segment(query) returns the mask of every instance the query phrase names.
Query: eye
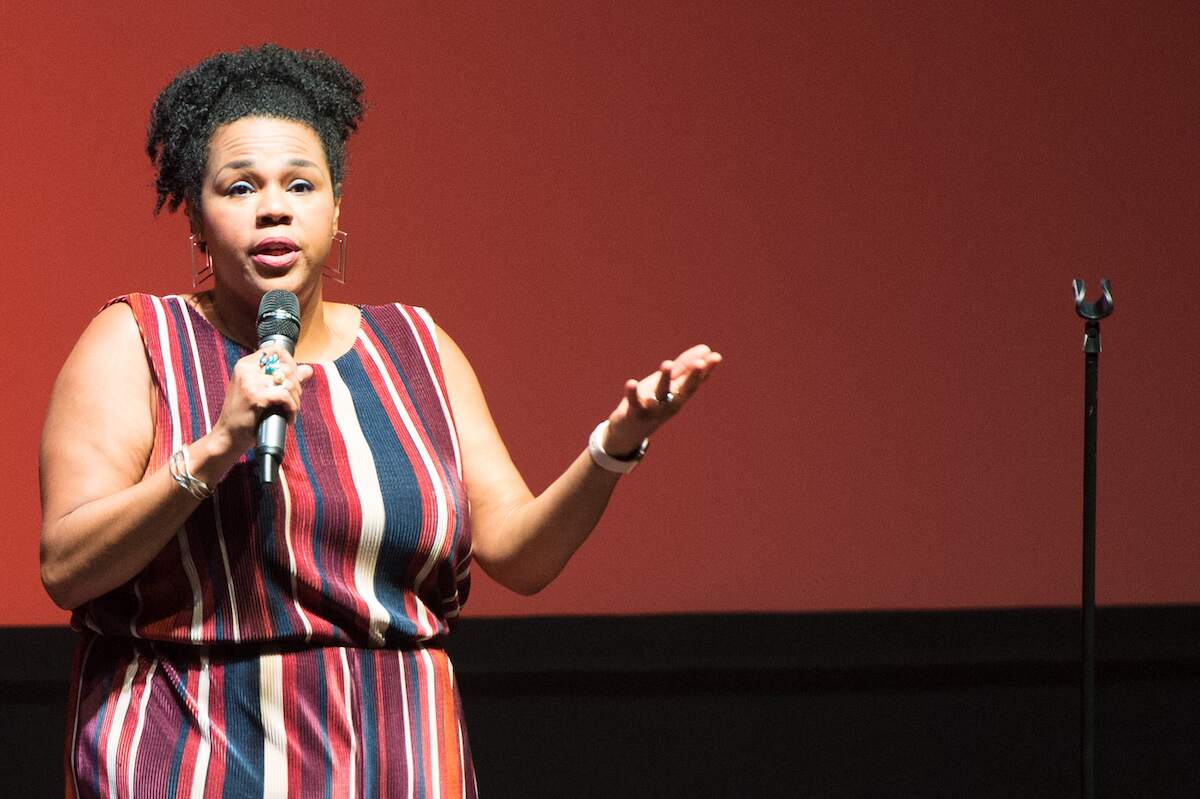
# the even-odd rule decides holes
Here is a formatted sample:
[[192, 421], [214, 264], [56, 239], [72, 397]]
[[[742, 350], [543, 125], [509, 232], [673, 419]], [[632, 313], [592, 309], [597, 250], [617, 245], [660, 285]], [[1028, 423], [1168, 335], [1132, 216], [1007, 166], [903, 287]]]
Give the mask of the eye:
[[288, 187], [289, 191], [302, 192], [310, 192], [314, 190], [313, 184], [306, 180], [300, 179], [296, 179], [291, 182]]
[[226, 194], [230, 196], [243, 196], [252, 192], [254, 187], [247, 181], [243, 180], [238, 180], [229, 186], [226, 191]]

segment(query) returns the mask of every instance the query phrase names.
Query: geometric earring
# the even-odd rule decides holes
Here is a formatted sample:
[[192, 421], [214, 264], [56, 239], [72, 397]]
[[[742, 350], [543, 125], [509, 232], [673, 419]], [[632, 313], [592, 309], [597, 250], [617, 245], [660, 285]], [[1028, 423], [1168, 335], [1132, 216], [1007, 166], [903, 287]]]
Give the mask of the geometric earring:
[[322, 267], [322, 271], [325, 276], [340, 284], [345, 284], [348, 258], [347, 247], [347, 233], [341, 230], [336, 230], [332, 240], [337, 252], [337, 261], [332, 267], [327, 263]]
[[190, 255], [192, 271], [192, 287], [197, 287], [214, 274], [211, 255], [200, 243], [197, 234], [190, 234], [189, 238], [190, 244]]

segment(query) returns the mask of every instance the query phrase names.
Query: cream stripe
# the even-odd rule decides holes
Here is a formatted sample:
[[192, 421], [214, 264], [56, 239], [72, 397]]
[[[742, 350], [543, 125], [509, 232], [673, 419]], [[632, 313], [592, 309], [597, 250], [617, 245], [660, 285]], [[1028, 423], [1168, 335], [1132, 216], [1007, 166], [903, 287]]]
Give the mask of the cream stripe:
[[291, 537], [292, 526], [291, 517], [291, 499], [284, 470], [280, 469], [279, 473], [280, 489], [284, 504], [284, 535], [288, 555], [290, 584], [294, 606], [306, 631], [305, 642], [311, 641], [313, 629], [309, 620], [298, 600], [297, 583], [297, 567]]
[[144, 726], [146, 710], [153, 685], [153, 679], [157, 666], [157, 658], [151, 660], [149, 669], [143, 679], [143, 693], [139, 706], [136, 726], [127, 766], [127, 792], [129, 799], [133, 799], [135, 792], [134, 780], [135, 780], [137, 756]]
[[167, 323], [161, 300], [156, 297], [150, 297], [155, 311], [158, 327], [160, 349], [162, 353], [164, 372], [164, 382], [167, 393], [167, 402], [171, 417], [171, 448], [172, 452], [181, 447], [181, 425], [178, 406], [178, 396], [170, 344], [167, 334]]
[[282, 678], [282, 657], [278, 654], [267, 654], [260, 657], [260, 711], [264, 737], [264, 752], [263, 799], [281, 799], [287, 796], [288, 780], [287, 743], [283, 709]]
[[441, 796], [441, 776], [439, 731], [440, 723], [438, 711], [436, 687], [436, 674], [432, 659], [427, 649], [421, 647], [418, 651], [426, 667], [427, 718], [429, 726], [427, 738], [431, 761], [431, 769], [432, 795], [436, 798]]
[[131, 690], [132, 682], [137, 670], [140, 658], [136, 654], [126, 670], [122, 686], [113, 715], [106, 743], [106, 760], [108, 784], [108, 793], [111, 798], [119, 796], [117, 788], [117, 765], [118, 749], [126, 715], [131, 701]]
[[209, 658], [205, 655], [201, 655], [201, 665], [197, 703], [200, 740], [193, 772], [190, 799], [202, 799], [206, 785], [211, 748], [211, 722], [209, 714], [209, 701], [211, 677]]
[[367, 604], [369, 617], [369, 636], [374, 646], [382, 646], [384, 642], [384, 631], [390, 623], [389, 613], [377, 597], [374, 584], [374, 576], [383, 534], [385, 514], [381, 490], [373, 457], [358, 421], [351, 395], [335, 364], [327, 364], [322, 367], [328, 374], [331, 405], [337, 426], [343, 436], [352, 480], [359, 498], [362, 520], [354, 572], [355, 588]]
[[410, 718], [406, 668], [403, 651], [397, 651], [399, 670], [399, 679], [401, 694], [401, 701], [404, 745], [406, 758], [407, 794], [408, 799], [414, 799], [415, 787], [413, 742], [416, 737], [413, 733]]
[[[167, 324], [161, 298], [151, 297], [158, 324], [159, 340], [163, 358], [164, 378], [172, 427], [171, 436], [173, 452], [182, 446], [181, 424], [178, 405], [178, 391], [169, 342], [166, 335]], [[182, 564], [189, 580], [193, 597], [191, 636], [192, 642], [199, 643], [201, 636], [203, 601], [198, 575], [189, 548], [185, 528], [181, 526], [176, 535], [180, 551]]]
[[232, 577], [223, 529], [223, 524], [221, 514], [220, 493], [219, 486], [214, 486], [213, 491], [212, 505], [214, 516], [215, 529], [217, 534], [221, 557], [226, 576], [229, 601], [230, 618], [234, 642], [240, 642], [240, 624], [238, 614], [238, 605], [234, 582]]
[[433, 793], [434, 797], [442, 796], [442, 763], [439, 758], [442, 748], [438, 740], [438, 734], [440, 726], [440, 720], [438, 716], [438, 697], [437, 686], [438, 676], [433, 667], [433, 660], [428, 649], [421, 647], [420, 652], [422, 661], [425, 661], [426, 676], [425, 681], [425, 701], [429, 704], [425, 716], [431, 722], [428, 730], [430, 745], [430, 771], [432, 771]]
[[425, 562], [414, 579], [414, 600], [420, 616], [424, 623], [423, 640], [436, 635], [437, 625], [429, 611], [419, 599], [419, 587], [438, 562], [442, 559], [446, 538], [448, 508], [443, 479], [424, 443], [420, 434], [402, 402], [382, 358], [373, 344], [365, 335], [359, 334], [365, 350], [378, 369], [398, 415], [404, 424], [410, 438], [417, 450], [426, 471], [427, 479], [434, 489], [435, 503], [434, 540]]
[[[216, 534], [226, 579], [233, 636], [235, 642], [240, 642], [240, 626], [238, 616], [238, 606], [235, 588], [230, 567], [220, 510], [219, 485], [213, 487], [214, 494], [212, 501]], [[207, 400], [206, 387], [199, 357], [198, 349], [188, 307], [181, 297], [172, 295], [177, 302], [187, 330], [195, 373], [203, 412], [203, 418], [206, 434], [211, 431], [210, 412]]]
[[356, 795], [357, 749], [357, 739], [351, 702], [351, 680], [345, 647], [338, 648], [341, 659], [343, 675], [343, 694], [347, 728], [350, 738], [349, 771], [348, 799], [354, 799]]
[[181, 555], [181, 560], [192, 589], [193, 599], [193, 606], [191, 632], [191, 638], [194, 643], [199, 643], [201, 638], [202, 612], [202, 597], [198, 574], [191, 556], [190, 549], [185, 527], [180, 527], [176, 535]]
[[210, 417], [203, 374], [200, 363], [198, 349], [188, 307], [181, 297], [172, 295], [178, 306], [187, 331], [194, 370], [196, 376], [203, 414], [203, 418], [206, 434], [211, 428]]
[[75, 797], [79, 797], [78, 779], [76, 757], [76, 751], [78, 735], [80, 708], [83, 697], [83, 682], [91, 649], [95, 642], [95, 637], [91, 637], [86, 646], [80, 660], [79, 675], [79, 681], [76, 687], [76, 702], [70, 747], [71, 776]]

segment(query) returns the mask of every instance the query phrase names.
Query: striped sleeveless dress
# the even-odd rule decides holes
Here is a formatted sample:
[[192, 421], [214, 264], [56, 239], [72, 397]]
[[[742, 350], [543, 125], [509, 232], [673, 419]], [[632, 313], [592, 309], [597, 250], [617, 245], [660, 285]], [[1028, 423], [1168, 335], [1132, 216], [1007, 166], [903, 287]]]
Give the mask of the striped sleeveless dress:
[[[244, 456], [149, 565], [131, 581], [75, 610], [71, 625], [80, 632], [67, 720], [66, 793], [78, 797], [307, 797], [405, 797], [475, 797], [474, 773], [452, 666], [440, 644], [468, 595], [471, 548], [460, 457], [430, 316], [421, 309], [397, 304], [364, 307], [353, 349], [332, 361], [315, 364], [295, 422], [289, 426], [278, 483], [264, 488], [254, 476], [252, 451]], [[163, 467], [175, 449], [204, 435], [218, 418], [231, 369], [249, 351], [223, 336], [179, 297], [133, 294], [111, 301], [127, 303], [137, 319], [156, 390], [156, 428], [150, 471]]]

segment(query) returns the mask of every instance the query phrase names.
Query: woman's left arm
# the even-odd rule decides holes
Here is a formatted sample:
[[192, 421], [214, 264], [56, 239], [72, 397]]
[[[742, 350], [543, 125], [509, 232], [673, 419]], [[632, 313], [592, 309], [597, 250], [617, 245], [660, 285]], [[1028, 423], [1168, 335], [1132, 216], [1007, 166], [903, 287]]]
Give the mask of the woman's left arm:
[[[438, 328], [439, 348], [460, 442], [464, 475], [471, 504], [474, 557], [488, 574], [506, 587], [523, 594], [534, 594], [552, 582], [599, 521], [620, 475], [597, 466], [586, 448], [573, 461], [571, 465], [538, 496], [533, 496], [511, 459], [490, 414], [477, 379], [467, 359], [451, 338]], [[691, 348], [641, 380], [628, 379], [621, 401], [610, 415], [602, 448], [618, 458], [635, 453], [642, 441], [681, 409], [721, 361], [721, 355], [701, 345]]]

